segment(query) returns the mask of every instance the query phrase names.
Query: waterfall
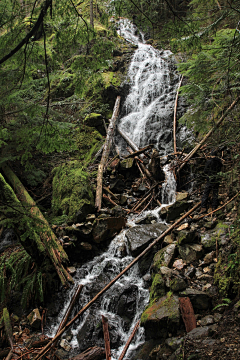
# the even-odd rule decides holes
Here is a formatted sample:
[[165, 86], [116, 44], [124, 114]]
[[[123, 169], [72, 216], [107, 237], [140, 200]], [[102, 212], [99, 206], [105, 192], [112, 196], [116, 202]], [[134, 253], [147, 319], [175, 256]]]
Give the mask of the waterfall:
[[[177, 72], [172, 69], [173, 65], [171, 58], [172, 53], [168, 50], [164, 51], [160, 51], [145, 43], [143, 36], [129, 20], [123, 19], [118, 24], [118, 31], [119, 35], [126, 37], [128, 40], [139, 46], [134, 53], [128, 72], [127, 82], [130, 86], [130, 90], [125, 100], [119, 122], [119, 128], [125, 132], [138, 147], [142, 147], [148, 144], [152, 144], [164, 155], [171, 152], [173, 148], [172, 141], [173, 115], [176, 90], [179, 79]], [[121, 138], [118, 145], [123, 153], [126, 146], [121, 144]]]
[[[159, 51], [144, 43], [143, 34], [132, 24], [126, 19], [122, 19], [118, 24], [118, 30], [119, 34], [138, 46], [133, 56], [128, 75], [131, 86], [130, 92], [125, 101], [119, 125], [139, 147], [149, 144], [154, 144], [156, 148], [164, 154], [172, 148], [172, 137], [171, 132], [172, 124], [169, 125], [169, 121], [172, 117], [177, 75], [170, 76], [168, 59], [171, 54], [170, 51]], [[89, 347], [95, 345], [104, 346], [101, 319], [101, 315], [105, 316], [108, 320], [111, 331], [110, 336], [112, 359], [118, 359], [133, 329], [140, 317], [149, 300], [148, 284], [143, 280], [137, 263], [126, 273], [99, 299], [72, 325], [71, 330], [66, 333], [73, 350], [79, 353]], [[111, 242], [106, 252], [96, 257], [79, 268], [74, 276], [75, 285], [67, 292], [63, 309], [52, 322], [47, 334], [52, 337], [56, 334], [60, 322], [79, 284], [85, 285], [73, 312], [72, 317], [133, 260], [128, 247], [128, 243], [125, 234], [126, 230], [122, 230]], [[170, 203], [174, 201], [176, 186], [174, 177], [167, 164], [163, 169], [165, 173], [166, 181], [163, 187], [162, 203]], [[144, 341], [144, 329], [140, 327], [137, 332], [124, 359], [132, 359], [135, 351]], [[136, 214], [128, 218], [127, 228], [136, 226]], [[158, 214], [159, 208], [152, 212], [158, 222], [162, 222]], [[149, 211], [140, 215], [145, 216]]]

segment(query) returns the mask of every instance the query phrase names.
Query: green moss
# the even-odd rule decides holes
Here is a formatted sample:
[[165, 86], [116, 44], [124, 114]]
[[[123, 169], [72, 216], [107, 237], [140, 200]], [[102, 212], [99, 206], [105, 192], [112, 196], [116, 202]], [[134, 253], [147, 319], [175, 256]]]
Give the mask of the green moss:
[[165, 284], [163, 279], [161, 275], [162, 274], [156, 274], [154, 277], [150, 291], [150, 300], [156, 299], [154, 300], [156, 300], [165, 295]]
[[78, 161], [71, 161], [58, 167], [53, 170], [54, 175], [53, 182], [53, 187], [52, 210], [55, 216], [63, 215], [67, 215], [70, 219], [74, 219], [75, 215], [81, 208], [85, 204], [93, 204], [94, 200], [90, 185], [89, 184], [89, 177], [87, 173], [82, 169], [82, 164]]
[[103, 142], [103, 138], [101, 134], [96, 130], [94, 128], [83, 125], [77, 129], [76, 138], [77, 148], [78, 146], [79, 151], [80, 159], [84, 160], [83, 165], [86, 166], [91, 159], [92, 155], [97, 152], [100, 148]]
[[121, 74], [117, 72], [104, 72], [103, 74], [102, 72], [103, 83], [105, 88], [110, 87], [108, 86], [112, 85], [117, 87], [121, 85], [122, 79]]

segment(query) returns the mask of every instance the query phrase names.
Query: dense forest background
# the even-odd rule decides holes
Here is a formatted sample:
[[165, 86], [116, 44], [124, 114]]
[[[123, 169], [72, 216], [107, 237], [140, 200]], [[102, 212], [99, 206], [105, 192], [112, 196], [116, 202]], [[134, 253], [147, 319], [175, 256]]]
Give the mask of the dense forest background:
[[[67, 220], [70, 215], [68, 211], [58, 212], [65, 204], [57, 204], [58, 193], [56, 189], [52, 201], [52, 181], [55, 173], [59, 174], [59, 165], [66, 161], [76, 161], [82, 165], [78, 169], [79, 179], [87, 179], [97, 173], [89, 173], [88, 166], [93, 156], [102, 145], [104, 132], [98, 132], [87, 125], [86, 121], [88, 114], [100, 114], [106, 121], [110, 118], [115, 99], [126, 72], [114, 59], [127, 47], [124, 40], [116, 34], [115, 21], [120, 17], [128, 17], [146, 34], [147, 41], [159, 49], [170, 49], [176, 57], [178, 69], [184, 78], [180, 93], [188, 104], [188, 112], [178, 121], [194, 130], [198, 142], [236, 100], [235, 105], [211, 140], [209, 147], [226, 146], [232, 159], [223, 175], [229, 196], [235, 193], [239, 185], [239, 141], [240, 135], [238, 102], [240, 93], [240, 1], [236, 0], [159, 0], [147, 1], [115, 0], [108, 2], [103, 1], [47, 0], [1, 0], [0, 5], [0, 147], [1, 151], [0, 166], [4, 169], [7, 165], [17, 174], [50, 223]], [[33, 297], [43, 300], [43, 283], [47, 284], [48, 263], [36, 260], [22, 249], [18, 256], [1, 259], [0, 270], [1, 301], [5, 301], [12, 288], [25, 285], [23, 303]], [[35, 234], [40, 234], [43, 229], [36, 225], [36, 218], [29, 218], [29, 202], [24, 211], [13, 204], [15, 200], [7, 192], [4, 178], [1, 183], [1, 228], [16, 227], [22, 243]], [[233, 232], [235, 241], [235, 268], [224, 275], [232, 277], [238, 282], [239, 251], [237, 243], [240, 223], [236, 222]], [[40, 285], [37, 291], [34, 286], [36, 280]], [[7, 280], [6, 273], [11, 274], [11, 281]], [[119, 55], [118, 62], [122, 63]]]

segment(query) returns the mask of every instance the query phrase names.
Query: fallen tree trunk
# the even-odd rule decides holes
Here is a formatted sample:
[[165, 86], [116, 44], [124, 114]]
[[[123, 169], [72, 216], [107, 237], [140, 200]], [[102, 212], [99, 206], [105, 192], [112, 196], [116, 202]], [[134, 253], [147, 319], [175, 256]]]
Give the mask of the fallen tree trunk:
[[173, 224], [163, 233], [157, 238], [139, 255], [124, 269], [111, 281], [87, 304], [78, 312], [72, 320], [68, 322], [64, 328], [57, 334], [55, 336], [39, 353], [36, 357], [35, 360], [40, 359], [43, 355], [47, 353], [52, 344], [53, 343], [81, 316], [94, 302], [114, 284], [120, 277], [124, 274], [136, 263], [157, 243], [167, 235], [172, 230], [185, 218], [189, 215], [200, 206], [201, 202], [198, 202], [196, 205], [180, 218]]
[[110, 152], [112, 140], [114, 133], [116, 122], [118, 115], [120, 103], [120, 96], [118, 96], [116, 100], [114, 108], [112, 117], [109, 125], [105, 143], [104, 146], [102, 156], [100, 163], [98, 167], [97, 183], [96, 196], [95, 205], [98, 211], [101, 209], [102, 197], [102, 181], [104, 169], [106, 163]]
[[89, 348], [80, 354], [72, 358], [72, 360], [101, 360], [104, 358], [105, 354], [105, 350], [102, 348], [95, 346], [90, 348]]
[[110, 341], [108, 326], [108, 319], [102, 315], [102, 320], [103, 328], [104, 338], [105, 346], [106, 360], [111, 360], [111, 356]]
[[177, 171], [178, 173], [190, 159], [198, 150], [206, 141], [212, 134], [220, 125], [229, 113], [235, 106], [239, 101], [240, 99], [240, 94], [235, 100], [227, 109], [218, 121], [212, 128], [205, 136], [195, 148], [183, 159], [183, 162]]
[[127, 135], [126, 133], [118, 128], [117, 129], [119, 133], [122, 137], [135, 152], [138, 151], [139, 151], [139, 149], [132, 141]]
[[[33, 248], [31, 252], [36, 252], [35, 246], [35, 242], [37, 243], [40, 251], [41, 248], [41, 252], [47, 254], [55, 268], [61, 281], [64, 286], [68, 286], [68, 282], [74, 282], [71, 276], [64, 267], [63, 263], [68, 261], [68, 257], [62, 246], [56, 237], [49, 225], [47, 221], [44, 217], [34, 201], [26, 190], [22, 183], [14, 173], [7, 165], [3, 165], [2, 169], [5, 175], [14, 189], [18, 199], [24, 210], [24, 214], [30, 219], [34, 220], [34, 224], [35, 230], [31, 228], [27, 229], [28, 225], [26, 220], [26, 230], [33, 230], [31, 236], [36, 241], [31, 244], [32, 243], [28, 242], [28, 246]], [[23, 248], [24, 246], [24, 242], [22, 242]]]

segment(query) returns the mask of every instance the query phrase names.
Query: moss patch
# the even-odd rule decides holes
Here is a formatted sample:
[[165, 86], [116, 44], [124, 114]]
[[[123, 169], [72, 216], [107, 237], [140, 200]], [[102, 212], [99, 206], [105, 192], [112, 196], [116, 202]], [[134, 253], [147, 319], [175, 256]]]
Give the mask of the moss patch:
[[54, 175], [53, 182], [53, 188], [52, 209], [54, 216], [67, 215], [69, 219], [74, 220], [76, 213], [86, 204], [94, 205], [94, 199], [89, 182], [89, 177], [87, 173], [82, 169], [82, 164], [78, 161], [71, 161], [67, 163], [57, 167], [53, 171]]
[[161, 275], [162, 274], [156, 274], [154, 277], [150, 291], [150, 300], [157, 299], [165, 295], [165, 284], [163, 279]]
[[76, 141], [78, 149], [79, 149], [80, 159], [84, 161], [82, 165], [87, 167], [87, 165], [91, 159], [93, 154], [97, 152], [100, 148], [103, 142], [103, 138], [101, 134], [96, 130], [94, 128], [87, 126], [83, 125], [77, 129], [76, 137]]

